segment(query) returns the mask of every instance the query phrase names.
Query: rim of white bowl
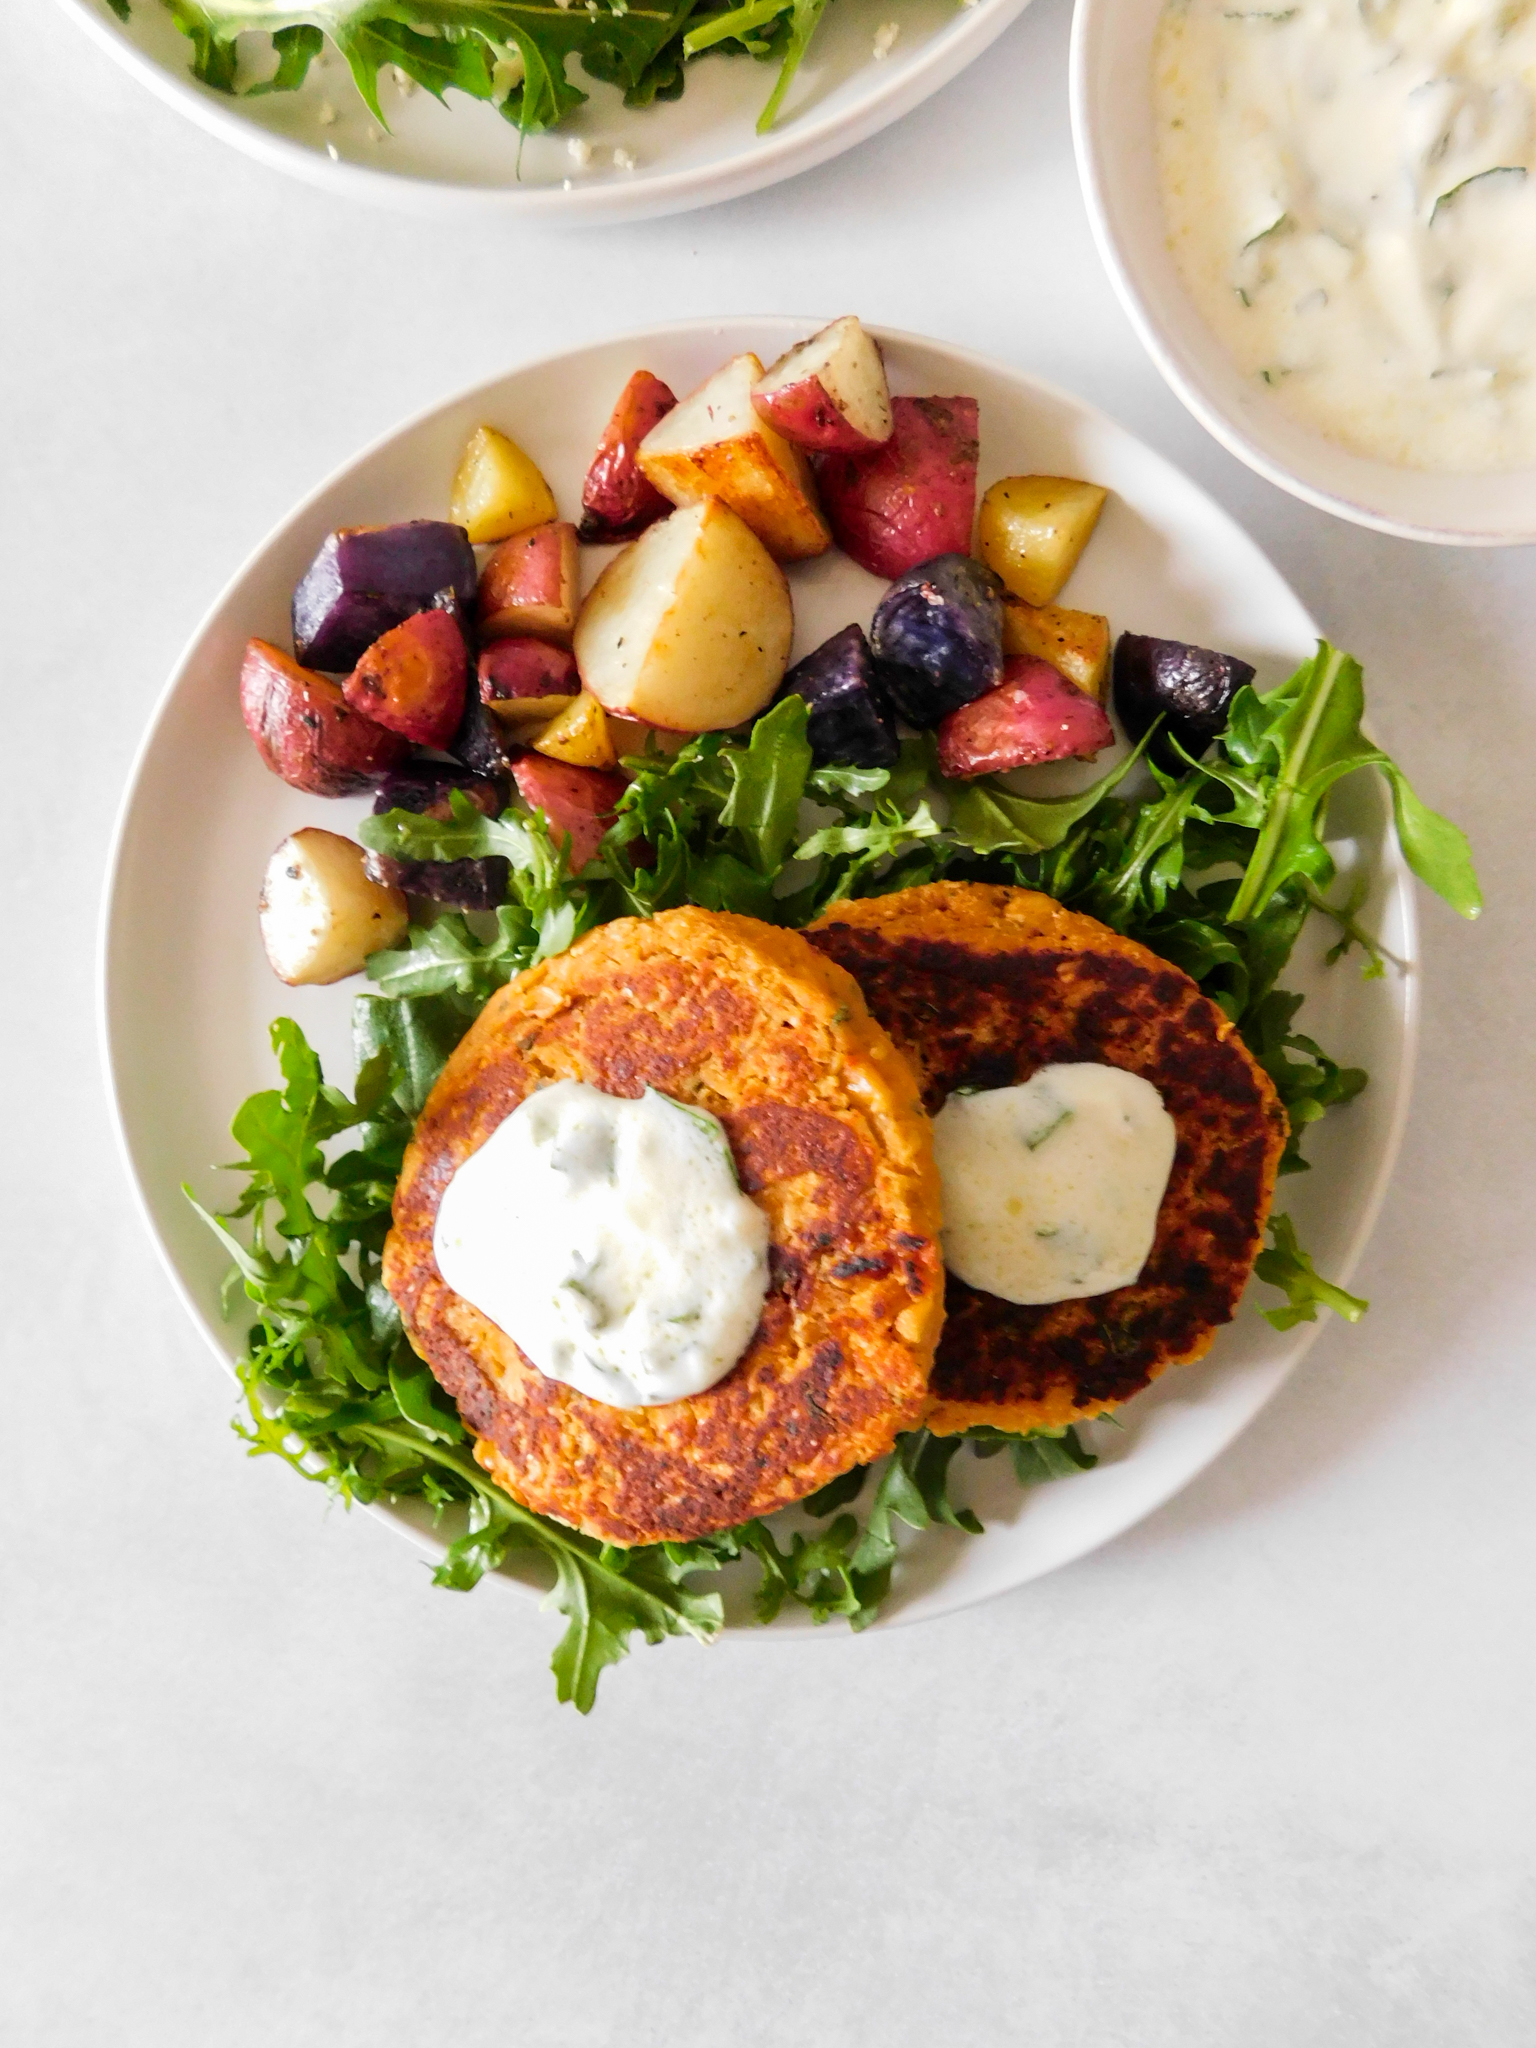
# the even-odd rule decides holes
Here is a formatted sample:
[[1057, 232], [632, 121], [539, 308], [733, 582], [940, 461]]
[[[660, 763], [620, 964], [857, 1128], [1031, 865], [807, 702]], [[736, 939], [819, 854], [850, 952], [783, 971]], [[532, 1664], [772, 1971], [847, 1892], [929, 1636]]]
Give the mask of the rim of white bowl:
[[962, 0], [955, 19], [932, 37], [917, 60], [870, 90], [851, 108], [799, 116], [734, 158], [653, 175], [641, 171], [622, 182], [574, 188], [481, 186], [329, 158], [242, 115], [238, 98], [223, 105], [187, 75], [174, 74], [129, 39], [91, 0], [58, 0], [72, 18], [139, 81], [210, 134], [266, 165], [317, 186], [377, 205], [424, 214], [465, 213], [550, 220], [573, 225], [600, 225], [690, 210], [738, 198], [807, 171], [861, 143], [914, 109], [959, 74], [1023, 12], [1030, 0]]
[[[139, 781], [190, 660], [235, 588], [272, 546], [273, 536], [326, 494], [341, 477], [405, 434], [515, 372], [537, 369], [577, 352], [566, 346], [509, 367], [432, 402], [379, 434], [336, 466], [268, 530], [219, 589], [183, 646], [154, 703], [126, 774], [111, 835], [96, 933], [94, 1007], [101, 1070], [116, 1150], [142, 1224], [173, 1292], [222, 1369], [232, 1374], [232, 1362], [171, 1255], [155, 1220], [130, 1140], [117, 1079], [118, 1049], [113, 1030], [113, 947], [122, 863]], [[1343, 1256], [1335, 1264], [1339, 1284], [1348, 1287], [1371, 1239], [1392, 1182], [1412, 1105], [1420, 1039], [1422, 954], [1417, 898], [1394, 830], [1391, 841], [1403, 888], [1407, 957], [1414, 965], [1402, 989], [1402, 1045], [1396, 1098], [1376, 1177], [1356, 1216]], [[1018, 1584], [1052, 1574], [1107, 1546], [1171, 1501], [1232, 1446], [1293, 1375], [1327, 1326], [1322, 1318], [1296, 1330], [1294, 1351], [1266, 1394], [1234, 1422], [1210, 1457], [1149, 1509], [1135, 1508]], [[958, 359], [1007, 376], [1118, 426], [1103, 410], [1054, 382], [997, 357], [912, 331], [881, 326], [875, 330], [882, 342], [940, 348]], [[660, 335], [719, 329], [721, 318], [697, 317], [623, 334], [593, 337], [576, 348], [624, 342], [637, 348]], [[437, 1545], [404, 1517], [375, 1502], [366, 1512], [419, 1549], [436, 1555]], [[772, 314], [724, 316], [732, 320], [813, 330], [823, 321]], [[899, 1609], [876, 1623], [886, 1630], [936, 1617]], [[751, 1637], [802, 1643], [825, 1632], [795, 1628]], [[979, 1589], [943, 1611], [956, 1613], [999, 1595]], [[497, 1571], [487, 1576], [527, 1597], [532, 1588]], [[1212, 495], [1186, 475], [1190, 488], [1207, 500]]]
[[[1394, 537], [1433, 544], [1472, 547], [1516, 546], [1536, 542], [1536, 524], [1484, 531], [1406, 520], [1360, 499], [1315, 484], [1268, 453], [1207, 391], [1188, 351], [1153, 313], [1140, 285], [1135, 264], [1115, 232], [1111, 182], [1106, 175], [1095, 113], [1093, 75], [1100, 50], [1121, 0], [1076, 0], [1069, 55], [1069, 109], [1080, 187], [1094, 240], [1112, 285], [1140, 341], [1170, 388], [1199, 423], [1235, 457], [1279, 488], [1325, 512]], [[1198, 310], [1191, 306], [1191, 318], [1201, 321]]]

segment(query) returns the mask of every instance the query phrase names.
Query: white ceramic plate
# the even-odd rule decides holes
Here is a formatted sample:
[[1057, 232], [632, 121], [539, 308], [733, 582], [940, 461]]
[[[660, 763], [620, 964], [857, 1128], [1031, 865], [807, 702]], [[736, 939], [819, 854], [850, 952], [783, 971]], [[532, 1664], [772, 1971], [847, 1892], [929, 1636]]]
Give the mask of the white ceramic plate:
[[1194, 416], [1240, 460], [1293, 495], [1352, 522], [1406, 538], [1461, 545], [1510, 545], [1536, 541], [1536, 470], [1458, 474], [1417, 470], [1357, 454], [1292, 416], [1275, 397], [1244, 376], [1203, 318], [1186, 288], [1168, 244], [1156, 167], [1151, 50], [1164, 0], [1078, 0], [1073, 25], [1070, 90], [1074, 143], [1087, 212], [1103, 262], [1134, 326], [1166, 381]]
[[[382, 138], [333, 50], [298, 92], [236, 99], [203, 87], [188, 72], [189, 46], [158, 0], [136, 0], [126, 28], [101, 0], [60, 0], [77, 20], [148, 87], [209, 131], [268, 164], [333, 190], [422, 214], [520, 215], [588, 224], [661, 215], [738, 197], [807, 170], [859, 143], [911, 110], [961, 71], [1022, 11], [1028, 0], [837, 0], [829, 7], [771, 133], [759, 137], [754, 126], [776, 76], [773, 67], [743, 58], [705, 58], [691, 65], [683, 97], [642, 110], [625, 109], [620, 92], [571, 69], [589, 101], [558, 134], [520, 138], [493, 108], [455, 93], [446, 107], [421, 90], [406, 97], [391, 80], [380, 85], [390, 133]], [[900, 28], [896, 45], [881, 62], [873, 59], [874, 32], [889, 21]], [[592, 145], [591, 163], [578, 167], [567, 146], [572, 138]], [[614, 167], [616, 147], [635, 157], [634, 170]], [[338, 117], [328, 126], [320, 121], [327, 102]]]
[[[309, 798], [263, 769], [242, 724], [235, 679], [247, 637], [286, 638], [290, 592], [326, 532], [341, 525], [443, 515], [454, 462], [468, 433], [484, 420], [505, 427], [530, 449], [568, 513], [617, 391], [643, 365], [686, 392], [730, 354], [751, 347], [768, 359], [819, 323], [775, 318], [659, 329], [525, 367], [439, 407], [383, 440], [331, 479], [274, 532], [218, 600], [168, 685], [131, 777], [119, 829], [106, 911], [102, 979], [106, 1058], [127, 1162], [173, 1284], [221, 1361], [237, 1355], [242, 1325], [222, 1322], [217, 1295], [226, 1260], [178, 1192], [186, 1179], [215, 1207], [233, 1192], [213, 1163], [230, 1157], [229, 1119], [245, 1095], [274, 1081], [267, 1024], [281, 1013], [296, 1016], [335, 1079], [350, 1083], [350, 985], [286, 990], [272, 976], [258, 939], [254, 902], [270, 849], [304, 823], [350, 831], [366, 803]], [[1275, 570], [1227, 516], [1176, 469], [1100, 413], [1009, 368], [913, 337], [883, 334], [893, 387], [910, 393], [973, 394], [980, 400], [982, 481], [1023, 469], [1088, 476], [1113, 493], [1068, 595], [1121, 626], [1222, 646], [1250, 658], [1274, 682], [1312, 649], [1314, 625]], [[1091, 1550], [1152, 1511], [1218, 1455], [1296, 1366], [1320, 1324], [1281, 1337], [1248, 1305], [1205, 1362], [1173, 1371], [1123, 1410], [1123, 1425], [1093, 1431], [1104, 1459], [1096, 1470], [1020, 1494], [1001, 1460], [963, 1460], [967, 1484], [989, 1527], [979, 1539], [939, 1531], [911, 1546], [887, 1613], [909, 1620], [941, 1613], [1029, 1580]], [[1312, 1135], [1313, 1173], [1282, 1182], [1283, 1199], [1323, 1272], [1346, 1281], [1373, 1221], [1406, 1113], [1416, 1001], [1413, 969], [1367, 984], [1352, 965], [1323, 966], [1323, 934], [1299, 952], [1287, 982], [1309, 990], [1305, 1027], [1342, 1059], [1370, 1068], [1368, 1093]], [[1365, 915], [1401, 961], [1415, 958], [1415, 911], [1384, 803], [1369, 781], [1346, 782], [1334, 818], [1344, 868], [1364, 860], [1375, 878]], [[798, 656], [853, 617], [866, 623], [883, 586], [838, 555], [794, 569]], [[608, 551], [583, 551], [589, 581]]]

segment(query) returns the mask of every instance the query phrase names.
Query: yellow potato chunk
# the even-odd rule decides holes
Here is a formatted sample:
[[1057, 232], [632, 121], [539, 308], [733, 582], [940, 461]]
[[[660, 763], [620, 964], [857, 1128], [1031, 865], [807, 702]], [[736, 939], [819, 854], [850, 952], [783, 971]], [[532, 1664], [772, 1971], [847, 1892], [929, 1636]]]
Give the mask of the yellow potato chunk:
[[482, 425], [470, 436], [453, 481], [449, 519], [465, 528], [472, 543], [494, 543], [558, 517], [553, 493], [531, 458], [512, 439], [493, 428]]
[[1084, 693], [1103, 703], [1111, 650], [1111, 632], [1107, 616], [1050, 605], [1035, 607], [1011, 596], [1005, 600], [1003, 630], [1005, 657], [1030, 657], [1046, 661]]
[[590, 693], [584, 691], [568, 702], [565, 708], [532, 741], [533, 750], [550, 758], [579, 766], [603, 769], [612, 768], [618, 760], [603, 707]]
[[1046, 476], [1021, 476], [998, 480], [985, 493], [978, 517], [978, 549], [983, 561], [997, 573], [1011, 593], [1033, 607], [1049, 605], [1065, 584], [1094, 529], [1108, 493], [1101, 487], [1074, 479]]

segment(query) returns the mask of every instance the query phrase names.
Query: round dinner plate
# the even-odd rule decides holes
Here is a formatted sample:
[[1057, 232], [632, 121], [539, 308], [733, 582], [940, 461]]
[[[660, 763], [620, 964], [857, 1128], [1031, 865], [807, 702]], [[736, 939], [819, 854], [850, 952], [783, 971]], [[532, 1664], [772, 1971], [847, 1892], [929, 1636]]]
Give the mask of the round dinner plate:
[[[299, 91], [237, 98], [202, 86], [189, 72], [190, 45], [159, 0], [134, 0], [126, 25], [100, 0], [59, 0], [87, 31], [148, 87], [208, 131], [267, 164], [338, 192], [426, 215], [474, 213], [591, 224], [664, 215], [742, 196], [816, 166], [861, 142], [917, 106], [966, 67], [1022, 12], [1029, 0], [838, 0], [828, 7], [771, 132], [759, 136], [755, 125], [776, 77], [776, 65], [738, 57], [705, 57], [688, 65], [686, 90], [678, 100], [628, 110], [619, 91], [570, 68], [589, 100], [557, 132], [521, 137], [493, 107], [455, 92], [445, 106], [423, 90], [403, 91], [386, 71], [379, 87], [389, 132], [383, 135], [358, 96], [341, 58], [329, 47]], [[876, 33], [892, 24], [898, 33], [887, 54], [876, 58]], [[634, 159], [632, 169], [614, 163], [615, 149]]]
[[[287, 642], [289, 593], [333, 527], [445, 515], [450, 478], [466, 436], [483, 421], [508, 430], [539, 463], [567, 516], [576, 508], [587, 463], [621, 385], [643, 365], [684, 394], [733, 353], [752, 348], [768, 360], [819, 323], [769, 317], [663, 327], [527, 365], [440, 406], [383, 439], [331, 478], [272, 533], [215, 603], [168, 684], [134, 766], [119, 825], [106, 904], [102, 964], [103, 1029], [111, 1090], [129, 1170], [174, 1287], [224, 1364], [238, 1356], [245, 1320], [222, 1321], [218, 1296], [226, 1258], [179, 1192], [187, 1180], [211, 1208], [231, 1200], [229, 1119], [246, 1095], [275, 1081], [267, 1027], [276, 1015], [293, 1015], [321, 1054], [329, 1078], [350, 1084], [350, 999], [363, 982], [287, 990], [273, 978], [258, 937], [255, 904], [267, 856], [284, 835], [308, 823], [352, 831], [367, 801], [318, 799], [287, 787], [263, 767], [241, 722], [236, 677], [248, 636]], [[1110, 487], [1109, 505], [1065, 595], [1072, 604], [1108, 614], [1114, 626], [1218, 646], [1251, 659], [1271, 685], [1311, 651], [1317, 629], [1283, 579], [1231, 519], [1172, 465], [1104, 415], [1016, 370], [915, 336], [881, 334], [892, 385], [899, 393], [975, 395], [981, 411], [981, 481], [1025, 471], [1082, 476]], [[988, 1525], [979, 1538], [939, 1529], [907, 1543], [886, 1614], [891, 1619], [929, 1618], [1026, 1582], [1096, 1548], [1161, 1505], [1215, 1458], [1276, 1391], [1323, 1325], [1277, 1334], [1249, 1300], [1203, 1362], [1173, 1370], [1090, 1435], [1102, 1458], [1095, 1470], [1019, 1492], [1004, 1459], [957, 1461], [958, 1486]], [[1279, 1198], [1322, 1273], [1347, 1282], [1383, 1196], [1407, 1106], [1416, 1013], [1416, 928], [1411, 886], [1376, 779], [1357, 775], [1339, 787], [1330, 823], [1341, 871], [1371, 875], [1363, 916], [1399, 965], [1367, 982], [1352, 962], [1325, 964], [1328, 934], [1309, 928], [1284, 980], [1309, 996], [1301, 1025], [1341, 1060], [1370, 1069], [1366, 1094], [1308, 1134], [1313, 1172], [1281, 1181]], [[797, 658], [854, 617], [867, 624], [883, 586], [836, 553], [793, 568]], [[1100, 767], [1034, 770], [1036, 790], [1103, 771]], [[379, 1509], [431, 1547], [439, 1542], [408, 1509]], [[590, 583], [610, 550], [585, 549], [582, 570]]]

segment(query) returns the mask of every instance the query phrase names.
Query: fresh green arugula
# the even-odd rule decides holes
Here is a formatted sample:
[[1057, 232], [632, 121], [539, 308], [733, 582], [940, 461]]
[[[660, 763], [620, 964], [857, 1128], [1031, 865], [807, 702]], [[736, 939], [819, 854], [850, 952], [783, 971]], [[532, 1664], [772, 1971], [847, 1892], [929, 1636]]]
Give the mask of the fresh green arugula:
[[[681, 96], [685, 64], [713, 48], [780, 62], [777, 80], [758, 124], [761, 133], [771, 127], [825, 9], [826, 0], [757, 0], [743, 8], [710, 0], [507, 0], [315, 0], [300, 6], [281, 0], [159, 0], [191, 45], [192, 69], [198, 80], [222, 92], [245, 96], [298, 89], [328, 40], [343, 58], [370, 113], [387, 127], [379, 90], [380, 73], [391, 66], [441, 99], [450, 89], [492, 104], [525, 134], [557, 125], [588, 97], [567, 75], [568, 61], [577, 57], [587, 76], [619, 86], [628, 105], [638, 107]], [[270, 40], [273, 69], [254, 83], [242, 83], [236, 40], [243, 34], [265, 35]], [[107, 0], [121, 20], [130, 20], [134, 0]]]
[[[790, 1534], [784, 1549], [763, 1520], [696, 1541], [625, 1548], [603, 1544], [517, 1504], [478, 1467], [460, 1420], [408, 1343], [379, 1269], [394, 1190], [413, 1123], [439, 1070], [476, 1009], [452, 991], [429, 997], [359, 998], [354, 1021], [358, 1074], [352, 1099], [324, 1081], [319, 1060], [292, 1019], [271, 1026], [284, 1086], [250, 1096], [233, 1121], [244, 1188], [232, 1209], [215, 1216], [191, 1200], [233, 1259], [226, 1310], [243, 1295], [257, 1310], [239, 1370], [247, 1417], [236, 1425], [254, 1455], [274, 1455], [348, 1504], [412, 1499], [455, 1530], [433, 1580], [462, 1591], [515, 1556], [542, 1566], [565, 1627], [552, 1659], [558, 1698], [590, 1711], [602, 1670], [626, 1654], [632, 1637], [713, 1639], [725, 1621], [722, 1596], [693, 1582], [740, 1558], [760, 1566], [755, 1612], [765, 1622], [794, 1602], [820, 1622], [839, 1614], [861, 1629], [874, 1619], [888, 1590], [897, 1546], [891, 1520], [979, 1531], [976, 1517], [950, 1503], [945, 1480], [961, 1439], [933, 1439], [923, 1430], [902, 1438], [878, 1481], [867, 1525], [842, 1515], [821, 1535]], [[850, 1499], [867, 1477], [862, 1469], [835, 1483]]]
[[[801, 926], [834, 902], [948, 876], [1020, 883], [1094, 915], [1184, 968], [1233, 1021], [1276, 1084], [1292, 1124], [1284, 1169], [1300, 1171], [1305, 1128], [1367, 1085], [1294, 1027], [1302, 999], [1277, 984], [1309, 915], [1325, 912], [1378, 973], [1384, 956], [1356, 920], [1362, 902], [1327, 903], [1335, 866], [1325, 844], [1327, 797], [1343, 775], [1368, 769], [1386, 777], [1404, 852], [1415, 872], [1466, 917], [1482, 906], [1464, 837], [1420, 802], [1395, 763], [1362, 736], [1363, 687], [1358, 664], [1326, 645], [1278, 689], [1239, 693], [1224, 737], [1177, 775], [1144, 763], [1141, 793], [1122, 795], [1140, 750], [1076, 796], [1025, 799], [994, 780], [944, 783], [927, 738], [909, 737], [893, 770], [814, 768], [802, 699], [788, 695], [741, 738], [704, 734], [670, 757], [654, 752], [625, 762], [632, 778], [596, 858], [575, 875], [543, 816], [520, 808], [490, 819], [459, 797], [445, 821], [398, 810], [363, 822], [359, 836], [375, 851], [408, 860], [505, 857], [509, 900], [493, 914], [441, 913], [368, 964], [377, 993], [356, 999], [354, 1097], [330, 1086], [295, 1023], [272, 1026], [284, 1086], [250, 1097], [233, 1122], [244, 1188], [231, 1210], [205, 1217], [233, 1258], [231, 1304], [243, 1294], [257, 1309], [241, 1371], [251, 1453], [276, 1455], [349, 1502], [407, 1498], [451, 1526], [438, 1583], [462, 1590], [515, 1555], [541, 1564], [566, 1625], [553, 1660], [559, 1697], [589, 1710], [601, 1670], [625, 1654], [632, 1638], [713, 1637], [725, 1622], [722, 1595], [696, 1583], [732, 1563], [756, 1563], [755, 1615], [766, 1623], [792, 1604], [862, 1629], [879, 1613], [897, 1557], [897, 1525], [975, 1533], [981, 1525], [948, 1491], [956, 1458], [1010, 1452], [1021, 1485], [1065, 1476], [1094, 1462], [1073, 1432], [907, 1434], [877, 1470], [866, 1513], [853, 1513], [872, 1477], [863, 1467], [830, 1483], [796, 1512], [682, 1544], [606, 1546], [522, 1508], [480, 1471], [458, 1418], [407, 1343], [379, 1270], [393, 1192], [412, 1125], [452, 1049], [494, 989], [602, 921], [690, 902]], [[1282, 1331], [1326, 1308], [1356, 1322], [1367, 1304], [1318, 1275], [1286, 1215], [1275, 1215], [1255, 1274], [1285, 1298], [1265, 1315]]]

